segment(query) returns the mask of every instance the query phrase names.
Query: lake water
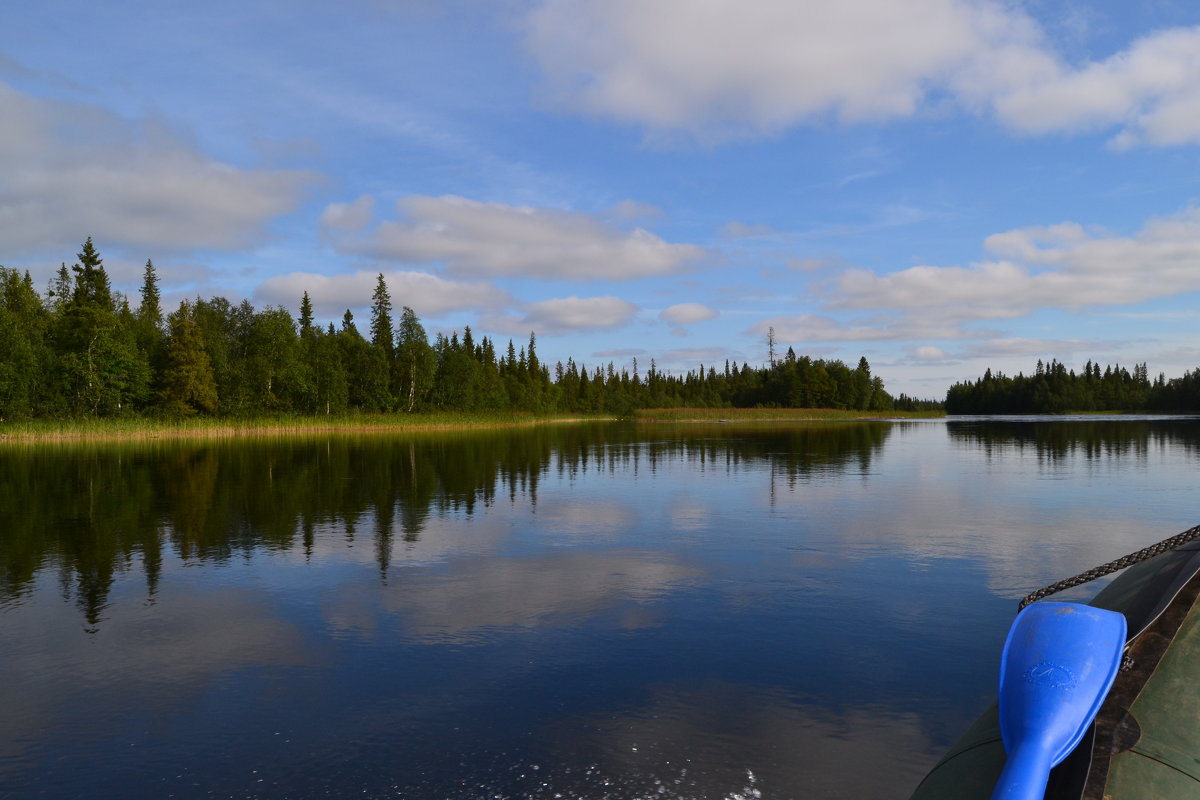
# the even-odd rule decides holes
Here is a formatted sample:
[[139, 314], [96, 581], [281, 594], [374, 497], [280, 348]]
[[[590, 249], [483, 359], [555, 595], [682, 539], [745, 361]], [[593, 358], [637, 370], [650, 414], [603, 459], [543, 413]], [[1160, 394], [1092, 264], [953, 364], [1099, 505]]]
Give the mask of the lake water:
[[201, 443], [9, 446], [0, 449], [0, 797], [54, 797], [674, 798], [899, 798], [906, 794], [995, 692], [998, 652], [1021, 595], [1200, 523], [1200, 419], [1121, 419], [944, 420], [787, 426], [603, 424], [413, 437], [329, 437]]

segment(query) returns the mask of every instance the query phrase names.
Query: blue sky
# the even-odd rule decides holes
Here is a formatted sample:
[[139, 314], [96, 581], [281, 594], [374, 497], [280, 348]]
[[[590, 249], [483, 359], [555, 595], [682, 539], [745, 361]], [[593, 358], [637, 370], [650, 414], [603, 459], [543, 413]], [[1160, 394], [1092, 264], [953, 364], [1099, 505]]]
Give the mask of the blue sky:
[[727, 0], [445, 0], [313, 2], [46, 2], [0, 7], [0, 262], [31, 271], [40, 285], [92, 235], [118, 288], [135, 297], [145, 259], [155, 260], [167, 301], [215, 295], [296, 309], [306, 289], [323, 319], [339, 320], [347, 307], [364, 322], [377, 272], [386, 275], [396, 306], [412, 305], [431, 332], [463, 328], [519, 343], [535, 330], [542, 360], [648, 365], [680, 372], [701, 363], [764, 362], [768, 327], [784, 349], [855, 363], [864, 354], [892, 392], [932, 398], [986, 368], [1028, 371], [1037, 359], [1137, 363], [1174, 377], [1200, 361], [1200, 6], [1185, 2], [966, 2], [962, 0]]

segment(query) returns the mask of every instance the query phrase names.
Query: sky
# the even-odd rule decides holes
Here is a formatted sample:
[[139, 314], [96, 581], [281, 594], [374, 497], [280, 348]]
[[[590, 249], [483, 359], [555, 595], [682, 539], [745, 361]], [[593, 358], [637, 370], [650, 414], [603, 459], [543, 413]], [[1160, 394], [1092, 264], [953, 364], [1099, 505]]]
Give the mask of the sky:
[[939, 399], [950, 384], [993, 370], [1031, 373], [1038, 359], [1146, 365], [1173, 378], [1200, 366], [1200, 7], [1184, 0], [973, 2], [954, 0], [309, 0], [43, 2], [0, 6], [0, 265], [29, 270], [40, 287], [92, 237], [114, 284], [136, 304], [144, 263], [153, 259], [167, 306], [201, 295], [297, 309], [306, 290], [321, 321], [338, 321], [349, 308], [365, 330], [377, 274], [385, 275], [395, 307], [412, 306], [432, 335], [463, 329], [520, 345], [535, 331], [540, 360], [648, 367], [679, 373], [703, 364], [765, 363], [770, 329], [779, 350], [855, 364], [864, 355], [892, 393]]

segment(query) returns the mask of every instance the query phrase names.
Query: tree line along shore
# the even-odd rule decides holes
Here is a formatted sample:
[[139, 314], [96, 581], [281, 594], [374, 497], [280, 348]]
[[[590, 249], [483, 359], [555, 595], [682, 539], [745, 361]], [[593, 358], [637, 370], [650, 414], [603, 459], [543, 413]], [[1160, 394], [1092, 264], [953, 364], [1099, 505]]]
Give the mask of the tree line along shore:
[[502, 350], [487, 336], [476, 339], [469, 327], [430, 339], [413, 309], [401, 305], [398, 318], [383, 274], [378, 277], [364, 331], [348, 309], [338, 326], [316, 324], [310, 295], [301, 296], [298, 318], [281, 306], [255, 307], [218, 297], [182, 301], [176, 310], [164, 314], [155, 266], [147, 260], [138, 305], [112, 289], [100, 255], [88, 237], [72, 268], [63, 263], [43, 295], [27, 273], [0, 266], [0, 434], [57, 435], [196, 433], [340, 429], [455, 428], [528, 424], [535, 419], [639, 417], [645, 420], [827, 419], [894, 414], [1021, 414], [1102, 411], [1200, 411], [1200, 368], [1168, 381], [1163, 374], [1151, 381], [1145, 363], [1129, 369], [1089, 362], [1079, 374], [1056, 361], [1039, 362], [1033, 375], [992, 373], [951, 386], [944, 402], [891, 395], [863, 357], [853, 369], [842, 361], [798, 356], [791, 347], [778, 358], [770, 336], [768, 363], [757, 367], [726, 361], [675, 374], [659, 370], [654, 360], [617, 369], [614, 364], [546, 363], [538, 357], [535, 333], [517, 348], [510, 339]]
[[681, 375], [662, 371], [654, 363], [618, 368], [612, 364], [546, 363], [539, 358], [534, 332], [526, 343], [501, 347], [486, 336], [476, 339], [469, 327], [430, 339], [413, 309], [402, 305], [397, 316], [384, 276], [379, 276], [363, 331], [348, 309], [338, 326], [315, 323], [312, 300], [305, 291], [296, 318], [284, 307], [269, 305], [260, 309], [220, 297], [184, 301], [169, 314], [162, 310], [158, 276], [152, 261], [146, 262], [138, 306], [112, 288], [101, 257], [89, 236], [72, 267], [63, 264], [42, 295], [26, 272], [0, 266], [0, 422], [238, 420], [287, 417], [328, 417], [438, 414], [627, 416], [637, 409], [708, 408], [799, 408], [870, 412], [915, 411], [936, 407], [938, 403], [891, 396], [863, 357], [854, 368], [839, 360], [815, 359], [788, 351], [761, 366], [732, 363], [702, 365]]
[[1185, 372], [1182, 377], [1167, 379], [1163, 373], [1150, 380], [1146, 363], [1136, 364], [1132, 372], [1119, 365], [1108, 365], [1102, 371], [1100, 365], [1089, 360], [1079, 374], [1056, 360], [1045, 363], [1039, 359], [1032, 375], [1008, 376], [988, 370], [976, 381], [955, 383], [947, 392], [945, 409], [948, 414], [1051, 414], [1073, 412], [1200, 412], [1200, 368]]

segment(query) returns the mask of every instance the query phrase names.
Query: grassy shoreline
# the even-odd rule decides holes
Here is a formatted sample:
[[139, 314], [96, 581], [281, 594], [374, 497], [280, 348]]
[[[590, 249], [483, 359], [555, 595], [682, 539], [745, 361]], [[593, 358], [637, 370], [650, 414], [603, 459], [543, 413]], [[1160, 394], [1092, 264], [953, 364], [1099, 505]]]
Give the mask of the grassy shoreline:
[[834, 409], [798, 408], [671, 408], [667, 409], [642, 409], [634, 412], [633, 418], [635, 422], [658, 423], [668, 422], [701, 423], [776, 422], [857, 421], [938, 418], [946, 416], [942, 411], [869, 411]]
[[376, 434], [527, 427], [536, 425], [612, 420], [610, 415], [540, 415], [516, 412], [494, 413], [450, 413], [372, 414], [329, 416], [285, 416], [269, 418], [230, 419], [226, 418], [150, 419], [103, 419], [0, 423], [0, 442], [137, 440], [207, 438], [217, 439], [335, 433]]
[[[373, 414], [330, 416], [292, 416], [246, 419], [196, 418], [177, 420], [136, 418], [14, 422], [0, 423], [0, 442], [79, 441], [107, 441], [259, 437], [322, 434], [388, 434], [412, 432], [456, 431], [529, 427], [538, 425], [614, 421], [615, 416], [602, 414], [558, 414], [542, 415], [526, 412], [483, 413], [434, 412], [417, 414]], [[639, 423], [657, 423], [839, 421], [936, 417], [942, 415], [935, 412], [868, 412], [825, 409], [782, 409], [676, 408], [672, 409], [644, 409], [633, 412], [632, 421]]]

